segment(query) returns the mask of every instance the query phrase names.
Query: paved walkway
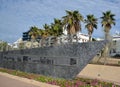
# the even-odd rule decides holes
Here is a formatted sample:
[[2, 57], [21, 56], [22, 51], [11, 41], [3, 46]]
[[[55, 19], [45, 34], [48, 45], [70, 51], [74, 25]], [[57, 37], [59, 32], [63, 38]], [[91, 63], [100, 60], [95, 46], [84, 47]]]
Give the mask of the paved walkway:
[[120, 85], [120, 67], [112, 66], [98, 65], [89, 64], [81, 71], [82, 72], [78, 74], [78, 77], [84, 77], [89, 78], [98, 79], [106, 81], [109, 81], [117, 84]]
[[1, 73], [0, 71], [0, 87], [58, 87], [60, 86], [56, 86], [44, 83], [29, 79], [16, 76], [11, 75], [6, 73]]
[[17, 80], [11, 78], [1, 75], [0, 76], [0, 87], [40, 87], [32, 84], [27, 83]]

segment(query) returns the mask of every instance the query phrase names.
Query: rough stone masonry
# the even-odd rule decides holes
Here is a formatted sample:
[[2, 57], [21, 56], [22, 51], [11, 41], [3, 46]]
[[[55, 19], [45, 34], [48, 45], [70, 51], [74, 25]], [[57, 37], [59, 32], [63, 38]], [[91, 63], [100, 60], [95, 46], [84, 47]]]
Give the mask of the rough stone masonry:
[[106, 43], [106, 41], [94, 41], [96, 42], [79, 43], [75, 43], [69, 44], [71, 43], [65, 44], [64, 44], [57, 46], [44, 47], [36, 48], [29, 49], [17, 50], [10, 51], [0, 52], [0, 67], [11, 69], [13, 69], [27, 72], [32, 73], [43, 74], [41, 75], [51, 76], [55, 78], [60, 78], [71, 79], [75, 77], [93, 58], [105, 45]]

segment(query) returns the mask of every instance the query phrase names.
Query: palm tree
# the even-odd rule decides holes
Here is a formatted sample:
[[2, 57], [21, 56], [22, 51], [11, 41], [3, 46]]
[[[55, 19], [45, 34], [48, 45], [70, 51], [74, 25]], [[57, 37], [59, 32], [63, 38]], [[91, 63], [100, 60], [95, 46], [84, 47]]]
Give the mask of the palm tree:
[[44, 29], [49, 29], [49, 25], [47, 24], [45, 24], [43, 25]]
[[39, 34], [39, 30], [36, 26], [32, 26], [31, 28], [30, 26], [29, 34], [31, 38], [31, 43], [32, 41], [31, 46], [32, 49], [33, 47], [33, 42], [36, 41], [37, 41], [37, 40], [40, 35], [39, 36], [40, 32]]
[[41, 39], [39, 45], [42, 46], [44, 45], [44, 41], [47, 36], [46, 31], [44, 29], [40, 29], [39, 32], [40, 37], [41, 35]]
[[31, 37], [31, 39], [35, 41], [38, 37], [39, 35], [39, 30], [36, 26], [32, 26], [31, 28], [30, 26], [29, 34]]
[[91, 14], [87, 15], [87, 19], [85, 19], [85, 24], [86, 22], [85, 28], [87, 28], [89, 36], [89, 41], [93, 40], [91, 38], [91, 37], [95, 27], [96, 30], [97, 28], [97, 18], [94, 17], [94, 15], [89, 15]]
[[[81, 31], [81, 26], [80, 22], [83, 21], [83, 17], [79, 12], [79, 11], [74, 10], [76, 11], [67, 11], [66, 9], [66, 13], [67, 15], [63, 17], [63, 23], [66, 29], [67, 29], [68, 35], [70, 35], [70, 37], [73, 35], [74, 35], [78, 32]], [[70, 38], [70, 39], [71, 39], [72, 38]], [[70, 40], [70, 42], [71, 42], [71, 41]]]
[[43, 35], [45, 38], [51, 35], [50, 28], [51, 27], [47, 24], [45, 24], [44, 26], [43, 24], [44, 30], [43, 31]]
[[115, 21], [114, 17], [115, 15], [110, 12], [112, 11], [105, 11], [107, 12], [103, 12], [103, 16], [101, 17], [102, 21], [101, 20], [102, 26], [104, 29], [105, 35], [105, 39], [108, 40], [109, 38], [109, 32], [112, 27], [112, 25], [115, 25]]
[[110, 30], [112, 27], [112, 25], [115, 25], [115, 21], [114, 17], [115, 15], [110, 12], [112, 11], [105, 11], [107, 12], [103, 12], [103, 16], [101, 17], [102, 21], [101, 21], [103, 29], [104, 27], [105, 36], [105, 40], [108, 40], [109, 42], [109, 43], [107, 43], [105, 47], [103, 53], [104, 58], [105, 56], [104, 65], [106, 62], [106, 60], [109, 55], [109, 50], [111, 46], [110, 46], [110, 41], [109, 34]]
[[63, 30], [62, 27], [63, 29], [63, 24], [61, 20], [55, 18], [54, 21], [55, 22], [51, 24], [51, 31], [52, 35], [57, 37], [58, 36], [62, 35], [63, 34]]

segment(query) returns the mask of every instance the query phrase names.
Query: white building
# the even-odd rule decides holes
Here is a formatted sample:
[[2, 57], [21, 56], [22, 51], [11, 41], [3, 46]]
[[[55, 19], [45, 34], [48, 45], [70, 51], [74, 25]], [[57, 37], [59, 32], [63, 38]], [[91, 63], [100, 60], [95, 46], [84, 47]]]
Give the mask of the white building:
[[12, 48], [16, 48], [15, 49], [19, 48], [19, 44], [23, 42], [22, 39], [23, 38], [20, 38], [12, 44]]
[[[87, 42], [89, 41], [89, 36], [85, 34], [79, 32], [76, 35], [76, 36], [73, 36], [72, 42], [78, 42], [78, 43]], [[63, 35], [59, 37], [59, 40], [60, 42], [59, 43], [63, 42], [62, 43], [67, 43], [69, 38], [67, 35], [67, 32], [66, 29], [63, 29]], [[76, 41], [76, 40], [78, 40]], [[77, 36], [77, 37], [76, 36]], [[77, 39], [76, 39], [77, 38]]]
[[115, 33], [117, 34], [113, 35], [113, 41], [110, 53], [111, 56], [120, 55], [120, 33]]

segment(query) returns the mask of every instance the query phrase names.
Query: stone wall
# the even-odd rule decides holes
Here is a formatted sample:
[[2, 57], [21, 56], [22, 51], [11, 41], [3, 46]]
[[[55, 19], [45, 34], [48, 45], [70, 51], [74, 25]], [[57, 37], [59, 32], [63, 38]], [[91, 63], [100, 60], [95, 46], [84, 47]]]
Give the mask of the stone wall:
[[18, 50], [2, 52], [0, 54], [0, 66], [4, 68], [15, 69], [15, 70], [19, 70], [27, 72], [40, 74], [48, 76], [63, 78], [69, 79], [73, 78], [86, 66], [99, 51], [104, 47], [106, 43], [105, 41], [100, 41], [102, 42], [96, 42], [80, 43], [64, 44], [57, 46], [45, 47], [29, 49], [22, 50]]

